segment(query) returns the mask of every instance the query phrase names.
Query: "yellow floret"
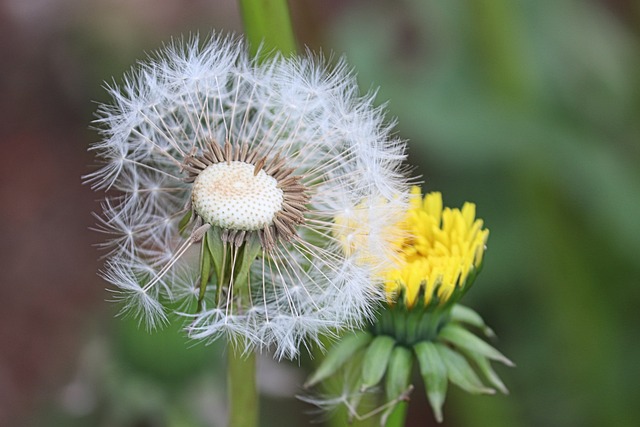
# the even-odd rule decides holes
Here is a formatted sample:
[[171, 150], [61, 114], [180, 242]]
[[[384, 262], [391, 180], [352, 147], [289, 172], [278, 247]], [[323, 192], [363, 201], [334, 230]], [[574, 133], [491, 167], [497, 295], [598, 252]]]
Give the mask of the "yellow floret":
[[416, 303], [421, 287], [424, 287], [424, 304], [428, 304], [435, 294], [441, 302], [446, 301], [457, 287], [463, 287], [471, 271], [479, 267], [481, 263], [489, 231], [482, 228], [483, 221], [475, 218], [475, 204], [465, 203], [461, 209], [443, 208], [441, 192], [431, 192], [422, 199], [419, 187], [414, 186], [411, 191], [412, 196], [409, 209], [398, 227], [406, 237], [399, 252], [400, 260], [397, 266], [385, 273], [385, 288], [389, 302], [394, 301], [400, 290], [404, 290], [406, 305], [411, 307]]

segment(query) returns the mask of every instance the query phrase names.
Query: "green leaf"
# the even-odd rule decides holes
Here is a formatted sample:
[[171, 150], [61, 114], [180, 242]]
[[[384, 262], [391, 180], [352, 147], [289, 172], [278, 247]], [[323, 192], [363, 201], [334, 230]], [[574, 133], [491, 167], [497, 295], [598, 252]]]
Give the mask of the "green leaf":
[[462, 355], [443, 344], [435, 344], [439, 354], [446, 367], [448, 377], [450, 381], [469, 393], [478, 394], [482, 393], [489, 394], [494, 394], [495, 390], [485, 386], [468, 362]]
[[340, 342], [328, 352], [326, 356], [317, 369], [305, 383], [303, 387], [310, 387], [331, 376], [359, 351], [370, 343], [373, 337], [369, 331], [358, 331], [354, 333], [344, 336]]
[[455, 322], [464, 323], [478, 328], [482, 330], [485, 335], [490, 338], [495, 337], [495, 334], [491, 328], [487, 326], [481, 316], [475, 311], [468, 307], [457, 304], [452, 307], [451, 313], [451, 320]]
[[439, 332], [439, 338], [452, 344], [455, 346], [473, 353], [477, 353], [490, 359], [498, 361], [506, 365], [511, 367], [515, 366], [511, 360], [510, 360], [493, 347], [470, 332], [459, 325], [449, 323]]
[[[413, 361], [413, 354], [408, 348], [400, 345], [394, 347], [389, 359], [385, 382], [385, 394], [388, 402], [399, 398], [409, 391]], [[403, 425], [408, 403], [405, 401], [401, 401], [387, 410], [382, 418], [382, 424], [389, 426], [394, 425]]]
[[362, 367], [362, 391], [374, 386], [379, 383], [387, 369], [387, 366], [393, 349], [396, 344], [395, 339], [387, 335], [380, 335], [375, 337], [365, 352]]
[[439, 422], [443, 422], [442, 407], [445, 400], [448, 382], [447, 381], [448, 374], [446, 365], [440, 353], [437, 348], [436, 344], [427, 341], [423, 341], [413, 346], [419, 364], [420, 372], [424, 382], [429, 402], [433, 410], [435, 418]]
[[491, 384], [504, 394], [510, 394], [507, 388], [492, 367], [491, 367], [489, 359], [477, 353], [469, 352], [463, 350], [466, 356], [473, 360], [477, 366], [480, 371], [489, 382]]

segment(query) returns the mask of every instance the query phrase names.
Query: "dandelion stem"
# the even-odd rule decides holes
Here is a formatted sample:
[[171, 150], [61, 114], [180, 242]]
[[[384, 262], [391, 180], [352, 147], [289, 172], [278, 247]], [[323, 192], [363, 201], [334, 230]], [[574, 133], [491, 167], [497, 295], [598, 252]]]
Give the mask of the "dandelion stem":
[[405, 427], [405, 422], [408, 406], [408, 402], [400, 402], [396, 406], [387, 419], [385, 427]]
[[[286, 56], [296, 52], [296, 44], [290, 17], [287, 0], [239, 0], [246, 35], [249, 42], [250, 48], [252, 55], [260, 54], [258, 59], [264, 59], [279, 52]], [[262, 46], [260, 52], [257, 50]]]
[[242, 349], [246, 345], [240, 342], [232, 343], [229, 348], [228, 357], [227, 379], [228, 395], [230, 400], [229, 409], [230, 409], [228, 427], [258, 427], [258, 409], [259, 405], [256, 378], [256, 356], [255, 352], [243, 353]]
[[[288, 7], [287, 0], [239, 0], [245, 31], [251, 54], [260, 61], [274, 55], [279, 52], [286, 56], [296, 53], [296, 45]], [[243, 353], [242, 348], [248, 348], [242, 337], [237, 341], [231, 343], [228, 355], [228, 393], [230, 401], [229, 406], [229, 427], [257, 427], [259, 418], [259, 395], [257, 390], [256, 371], [256, 355], [254, 351]], [[248, 260], [244, 258], [239, 272], [243, 276], [249, 272], [245, 270], [258, 253], [252, 251]], [[233, 257], [231, 273], [229, 279], [231, 283], [234, 279], [233, 267], [237, 257]], [[248, 284], [248, 278], [239, 277], [239, 282]], [[251, 289], [246, 289], [246, 293], [250, 301], [251, 295]], [[243, 293], [242, 289], [238, 289], [237, 294]], [[245, 247], [244, 252], [249, 251], [249, 247]], [[224, 254], [226, 258], [227, 251], [225, 246]]]

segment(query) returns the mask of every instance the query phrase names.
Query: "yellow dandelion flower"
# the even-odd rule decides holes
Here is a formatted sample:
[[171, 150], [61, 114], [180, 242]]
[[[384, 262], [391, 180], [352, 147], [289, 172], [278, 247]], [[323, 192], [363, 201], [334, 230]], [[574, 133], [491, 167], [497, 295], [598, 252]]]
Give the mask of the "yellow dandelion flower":
[[429, 193], [423, 199], [419, 187], [414, 186], [411, 191], [410, 205], [405, 217], [397, 226], [405, 237], [400, 248], [398, 265], [384, 273], [387, 301], [394, 302], [399, 294], [404, 294], [405, 303], [409, 308], [414, 306], [420, 294], [424, 295], [424, 306], [428, 305], [435, 296], [440, 303], [448, 301], [457, 288], [463, 290], [471, 284], [470, 275], [474, 274], [481, 266], [489, 230], [483, 228], [483, 221], [475, 217], [475, 204], [466, 202], [461, 209], [443, 208], [442, 195], [438, 192]]
[[[479, 314], [457, 303], [474, 281], [481, 267], [489, 231], [483, 228], [483, 221], [477, 218], [474, 203], [465, 203], [460, 209], [444, 207], [441, 192], [432, 192], [423, 197], [420, 188], [414, 186], [407, 200], [395, 206], [396, 222], [384, 229], [380, 229], [380, 234], [394, 253], [393, 262], [384, 265], [376, 279], [378, 284], [384, 282], [383, 290], [388, 304], [381, 304], [375, 318], [365, 329], [346, 336], [334, 347], [306, 383], [309, 387], [324, 381], [340, 372], [345, 376], [341, 397], [316, 401], [319, 406], [340, 402], [347, 405], [350, 416], [364, 418], [380, 413], [380, 425], [400, 425], [405, 415], [407, 397], [414, 388], [411, 372], [419, 368], [435, 420], [443, 421], [443, 407], [449, 382], [468, 392], [493, 394], [498, 390], [506, 394], [508, 389], [491, 366], [491, 361], [513, 366], [513, 362], [468, 329], [482, 330], [488, 338], [493, 334]], [[372, 221], [379, 215], [375, 202], [342, 213], [334, 219], [333, 234], [343, 251], [352, 255], [357, 262], [368, 263], [375, 260], [375, 253], [366, 246], [364, 238], [375, 226]], [[364, 406], [359, 405], [363, 392], [384, 391], [383, 406], [361, 415]], [[387, 207], [388, 201], [382, 200], [379, 206]]]
[[[346, 336], [329, 353], [305, 385], [313, 386], [341, 372], [345, 381], [339, 398], [316, 401], [319, 406], [340, 402], [347, 405], [350, 416], [364, 418], [380, 413], [380, 425], [400, 425], [405, 415], [407, 397], [414, 388], [411, 374], [417, 364], [422, 377], [428, 400], [436, 420], [442, 423], [444, 403], [449, 382], [468, 392], [492, 394], [498, 390], [506, 394], [508, 389], [491, 366], [491, 361], [515, 366], [508, 358], [468, 329], [482, 330], [487, 337], [492, 336], [492, 331], [475, 311], [457, 303], [473, 283], [481, 267], [489, 231], [483, 228], [483, 221], [476, 218], [475, 204], [466, 202], [460, 209], [444, 207], [441, 192], [432, 192], [423, 197], [419, 187], [413, 187], [407, 201], [396, 206], [397, 221], [387, 228], [378, 230], [394, 253], [393, 262], [384, 265], [376, 279], [385, 283], [383, 288], [388, 304], [381, 304], [374, 320], [363, 330]], [[372, 222], [379, 214], [375, 204], [368, 204], [335, 217], [333, 234], [343, 251], [353, 255], [356, 262], [368, 263], [375, 260], [375, 253], [366, 247], [364, 238], [375, 226]], [[363, 392], [384, 391], [383, 406], [360, 415], [365, 406], [359, 405]], [[389, 202], [383, 200], [380, 206], [386, 206]]]

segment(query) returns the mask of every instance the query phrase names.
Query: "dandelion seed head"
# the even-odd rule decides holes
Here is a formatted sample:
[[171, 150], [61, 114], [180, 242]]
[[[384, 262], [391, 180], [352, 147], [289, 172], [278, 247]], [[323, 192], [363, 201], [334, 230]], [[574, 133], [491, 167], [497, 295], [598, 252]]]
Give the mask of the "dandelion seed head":
[[275, 179], [261, 170], [254, 174], [255, 166], [242, 162], [233, 161], [229, 164], [223, 162], [211, 165], [204, 169], [197, 177], [193, 185], [192, 198], [195, 211], [208, 223], [225, 229], [246, 230], [257, 230], [271, 225], [276, 214], [281, 209], [283, 201], [283, 191], [279, 188]]
[[[215, 34], [205, 41], [197, 37], [175, 40], [132, 70], [120, 83], [107, 86], [113, 103], [99, 107], [97, 123], [103, 140], [92, 146], [102, 166], [84, 178], [96, 190], [105, 191], [102, 214], [98, 214], [98, 230], [106, 234], [107, 264], [104, 274], [129, 312], [156, 326], [172, 306], [185, 318], [187, 332], [195, 339], [243, 339], [249, 348], [272, 348], [276, 357], [293, 357], [325, 332], [361, 324], [372, 313], [371, 302], [380, 299], [379, 270], [394, 254], [383, 231], [397, 221], [397, 211], [407, 203], [406, 179], [403, 174], [404, 143], [395, 137], [382, 109], [374, 106], [374, 93], [360, 94], [355, 77], [343, 59], [330, 66], [324, 58], [310, 54], [293, 58], [277, 56], [259, 63], [250, 57], [242, 39]], [[341, 222], [335, 219], [341, 212], [359, 212], [353, 219]], [[346, 249], [342, 241], [351, 236], [362, 249]]]

